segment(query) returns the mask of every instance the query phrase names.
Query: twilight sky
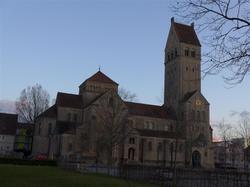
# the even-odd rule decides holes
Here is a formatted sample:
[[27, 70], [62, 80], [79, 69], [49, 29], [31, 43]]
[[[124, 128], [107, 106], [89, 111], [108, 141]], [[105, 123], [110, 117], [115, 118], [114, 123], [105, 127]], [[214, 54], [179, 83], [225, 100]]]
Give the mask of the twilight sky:
[[[163, 93], [164, 73], [164, 49], [171, 18], [173, 14], [169, 9], [169, 1], [165, 0], [48, 0], [0, 0], [0, 101], [7, 100], [15, 101], [19, 96], [20, 92], [29, 85], [40, 84], [50, 93], [52, 100], [56, 95], [57, 91], [73, 93], [77, 93], [79, 85], [87, 78], [96, 72], [100, 65], [102, 71], [124, 88], [137, 94], [139, 102], [155, 104], [160, 104], [159, 99]], [[250, 111], [250, 77], [246, 78], [241, 84], [229, 89], [222, 79], [220, 75], [205, 77], [202, 81], [202, 93], [210, 103], [211, 119], [212, 123], [224, 118], [230, 121], [229, 115], [231, 110], [239, 111], [246, 110]], [[201, 43], [202, 37], [207, 33], [198, 33]], [[176, 17], [176, 21], [183, 22]]]

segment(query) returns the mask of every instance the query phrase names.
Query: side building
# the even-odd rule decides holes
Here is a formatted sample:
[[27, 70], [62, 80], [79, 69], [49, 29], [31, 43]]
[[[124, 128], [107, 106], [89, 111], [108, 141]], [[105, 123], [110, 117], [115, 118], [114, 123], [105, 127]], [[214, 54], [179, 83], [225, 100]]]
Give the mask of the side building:
[[12, 156], [14, 153], [14, 146], [16, 131], [18, 125], [17, 120], [17, 115], [15, 114], [0, 113], [0, 156]]

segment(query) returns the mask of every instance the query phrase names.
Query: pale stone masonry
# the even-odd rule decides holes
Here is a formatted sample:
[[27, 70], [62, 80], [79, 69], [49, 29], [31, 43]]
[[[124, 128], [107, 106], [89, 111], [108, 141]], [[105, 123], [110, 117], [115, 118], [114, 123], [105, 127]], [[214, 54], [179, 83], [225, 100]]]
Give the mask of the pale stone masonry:
[[116, 147], [113, 151], [112, 157], [117, 160], [123, 159], [123, 163], [152, 165], [171, 166], [175, 160], [178, 167], [197, 167], [210, 168], [214, 167], [212, 144], [212, 131], [209, 121], [209, 104], [201, 92], [200, 66], [201, 56], [200, 57], [201, 45], [195, 32], [193, 24], [189, 26], [174, 22], [171, 18], [171, 27], [169, 33], [165, 50], [165, 91], [164, 104], [161, 106], [130, 102], [123, 101], [118, 94], [118, 84], [104, 74], [100, 70], [95, 74], [82, 83], [79, 87], [79, 94], [58, 93], [55, 104], [37, 118], [35, 126], [35, 131], [33, 147], [33, 156], [41, 154], [46, 155], [51, 159], [63, 158], [66, 159], [75, 159], [85, 162], [92, 159], [101, 158], [97, 161], [103, 163], [107, 162], [107, 158], [99, 152], [102, 147], [97, 147], [97, 141], [100, 131], [100, 124], [101, 118], [100, 111], [104, 113], [108, 106], [106, 101], [118, 103], [122, 110], [122, 115], [126, 116], [126, 126], [129, 130], [121, 146]]

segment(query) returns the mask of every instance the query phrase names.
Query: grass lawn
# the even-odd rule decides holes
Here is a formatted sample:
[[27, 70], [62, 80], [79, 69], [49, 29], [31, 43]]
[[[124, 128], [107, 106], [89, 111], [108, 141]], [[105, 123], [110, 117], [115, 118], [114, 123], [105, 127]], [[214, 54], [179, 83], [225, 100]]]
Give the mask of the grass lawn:
[[81, 174], [74, 172], [70, 171], [66, 171], [55, 167], [39, 166], [29, 166], [7, 165], [0, 165], [0, 186], [3, 187], [155, 187], [153, 185], [142, 183], [133, 182], [107, 176], [94, 174]]

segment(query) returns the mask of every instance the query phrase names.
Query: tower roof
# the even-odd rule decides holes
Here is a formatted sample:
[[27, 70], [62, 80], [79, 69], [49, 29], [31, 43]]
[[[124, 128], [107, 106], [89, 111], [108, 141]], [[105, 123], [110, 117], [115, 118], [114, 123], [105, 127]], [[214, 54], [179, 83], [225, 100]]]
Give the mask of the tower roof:
[[189, 25], [185, 25], [180, 23], [177, 23], [173, 21], [173, 24], [172, 22], [175, 31], [180, 42], [181, 42], [194, 45], [198, 46], [202, 46], [201, 45], [194, 29], [194, 28], [193, 24]]
[[84, 81], [80, 86], [82, 85], [87, 81], [99, 82], [104, 83], [114, 84], [118, 85], [118, 83], [117, 83], [110, 78], [99, 70], [99, 71]]

